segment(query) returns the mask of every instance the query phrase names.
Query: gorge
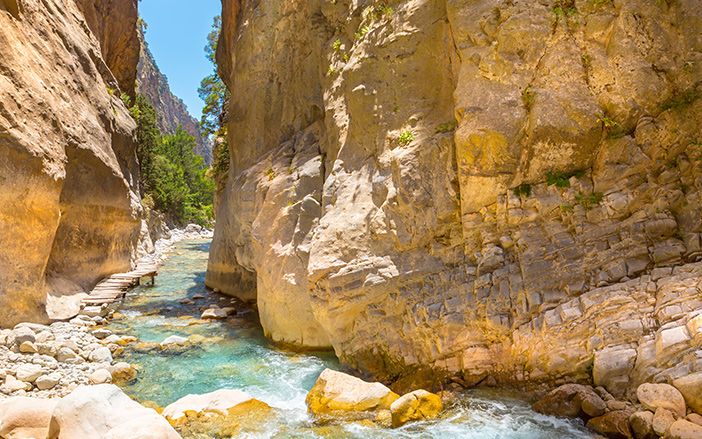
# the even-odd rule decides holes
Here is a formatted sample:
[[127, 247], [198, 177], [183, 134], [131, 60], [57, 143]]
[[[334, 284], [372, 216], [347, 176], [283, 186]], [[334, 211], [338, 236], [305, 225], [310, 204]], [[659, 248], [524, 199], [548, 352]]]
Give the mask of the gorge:
[[[221, 30], [216, 50], [218, 73], [230, 93], [218, 141], [228, 144], [229, 168], [215, 199], [214, 238], [177, 244], [155, 288], [138, 287], [119, 309], [107, 309], [98, 324], [121, 337], [110, 354], [149, 368], [120, 386], [143, 405], [166, 406], [187, 395], [235, 387], [256, 397], [246, 412], [259, 413], [262, 404], [289, 422], [266, 420], [276, 427], [257, 437], [414, 437], [508, 437], [523, 416], [539, 425], [526, 437], [590, 437], [582, 425], [537, 414], [511, 392], [519, 391], [543, 414], [581, 417], [591, 429], [610, 437], [702, 437], [702, 390], [702, 7], [697, 0], [274, 0], [221, 0]], [[0, 346], [22, 356], [16, 332], [25, 325], [72, 321], [81, 310], [81, 300], [105, 276], [128, 271], [168, 233], [144, 195], [137, 125], [130, 103], [140, 94], [150, 98], [162, 132], [173, 134], [178, 124], [199, 139], [196, 152], [212, 163], [210, 143], [157, 68], [139, 24], [137, 0], [0, 0], [0, 244]], [[394, 430], [389, 427], [390, 404], [340, 427], [315, 411], [315, 391], [330, 405], [320, 373], [328, 367], [384, 384], [388, 393], [404, 398], [421, 388], [442, 396], [448, 414]], [[461, 417], [498, 416], [500, 403], [509, 405], [502, 430], [487, 422], [476, 430]], [[170, 385], [165, 372], [169, 361], [183, 370], [201, 367], [202, 382], [186, 374]], [[182, 437], [216, 437], [168, 419]], [[159, 346], [166, 333], [189, 340], [176, 348]], [[0, 383], [18, 379], [15, 369], [0, 363]], [[275, 386], [252, 386], [261, 369]], [[276, 402], [275, 389], [288, 386], [293, 397]], [[574, 404], [570, 412], [552, 408], [558, 398]], [[81, 336], [82, 349], [102, 343]], [[209, 310], [223, 319], [212, 321], [198, 315]], [[658, 403], [649, 402], [647, 386], [654, 386]], [[55, 337], [73, 333], [60, 323]], [[267, 369], [271, 360], [284, 372]], [[89, 324], [79, 331], [100, 331]]]

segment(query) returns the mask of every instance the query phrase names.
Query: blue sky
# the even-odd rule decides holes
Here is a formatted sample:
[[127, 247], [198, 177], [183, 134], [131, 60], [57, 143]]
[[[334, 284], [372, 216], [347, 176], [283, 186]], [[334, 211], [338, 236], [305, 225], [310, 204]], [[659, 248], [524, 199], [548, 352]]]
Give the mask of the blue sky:
[[212, 66], [206, 58], [204, 51], [207, 35], [210, 31], [214, 15], [219, 15], [221, 11], [221, 0], [139, 0], [139, 12], [148, 25], [146, 36], [147, 42], [159, 68], [168, 78], [172, 92], [183, 100], [194, 117], [199, 120], [203, 104], [197, 94], [197, 89], [202, 78], [212, 73]]

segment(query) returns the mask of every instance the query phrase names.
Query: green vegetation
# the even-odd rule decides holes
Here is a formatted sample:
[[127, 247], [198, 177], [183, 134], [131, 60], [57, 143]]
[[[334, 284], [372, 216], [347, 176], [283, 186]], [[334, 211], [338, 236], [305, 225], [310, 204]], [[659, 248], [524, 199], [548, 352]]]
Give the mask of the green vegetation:
[[661, 104], [661, 110], [664, 111], [671, 109], [678, 109], [689, 106], [691, 104], [696, 100], [702, 96], [702, 91], [697, 87], [691, 87], [690, 89], [680, 92], [675, 93]]
[[213, 72], [202, 80], [198, 93], [200, 97], [205, 103], [202, 112], [200, 123], [202, 134], [212, 140], [214, 144], [213, 153], [213, 163], [211, 173], [219, 192], [223, 189], [229, 170], [230, 160], [226, 126], [228, 117], [227, 108], [230, 97], [228, 90], [218, 73], [215, 59], [218, 41], [221, 30], [221, 16], [216, 16], [213, 22], [212, 29], [207, 38], [208, 42], [204, 49], [207, 57], [213, 65]]
[[457, 123], [454, 121], [450, 121], [441, 124], [436, 127], [435, 133], [439, 134], [440, 133], [449, 133], [454, 131], [457, 127]]
[[606, 131], [608, 137], [613, 138], [617, 138], [621, 137], [625, 134], [618, 122], [610, 116], [605, 113], [598, 116], [598, 122], [602, 123], [603, 130]]
[[532, 192], [532, 188], [530, 184], [525, 183], [518, 186], [513, 189], [513, 193], [517, 196], [526, 198], [530, 196]]
[[163, 135], [157, 127], [155, 110], [146, 97], [138, 95], [130, 111], [137, 124], [137, 154], [140, 164], [142, 197], [155, 208], [164, 213], [172, 220], [180, 225], [193, 222], [203, 225], [211, 223], [213, 212], [212, 205], [213, 201], [214, 182], [207, 176], [207, 168], [202, 157], [195, 154], [196, 140], [180, 126], [173, 135]]
[[586, 210], [590, 210], [594, 207], [600, 204], [603, 199], [603, 194], [598, 192], [594, 192], [589, 194], [584, 194], [580, 191], [575, 197], [575, 201], [579, 204]]
[[402, 146], [407, 146], [412, 143], [415, 139], [414, 133], [410, 130], [405, 130], [400, 133], [400, 134], [397, 139], [399, 145]]
[[269, 181], [273, 180], [276, 176], [276, 172], [275, 171], [272, 167], [270, 167], [266, 170], [265, 174], [268, 178]]
[[578, 13], [574, 0], [556, 0], [553, 7], [552, 11], [558, 18], [565, 17], [569, 17], [574, 15]]
[[332, 46], [333, 50], [338, 53], [339, 52], [341, 51], [342, 43], [340, 39], [336, 39], [333, 43]]
[[571, 177], [582, 177], [585, 171], [579, 170], [571, 172], [563, 172], [547, 171], [546, 177], [546, 181], [549, 186], [555, 186], [559, 188], [565, 188], [570, 187], [570, 181], [569, 181]]
[[390, 6], [383, 2], [381, 3], [374, 5], [370, 8], [370, 14], [373, 20], [380, 20], [384, 18], [388, 18], [392, 16], [395, 10]]
[[370, 32], [370, 25], [362, 25], [355, 34], [355, 40], [358, 41], [362, 39]]

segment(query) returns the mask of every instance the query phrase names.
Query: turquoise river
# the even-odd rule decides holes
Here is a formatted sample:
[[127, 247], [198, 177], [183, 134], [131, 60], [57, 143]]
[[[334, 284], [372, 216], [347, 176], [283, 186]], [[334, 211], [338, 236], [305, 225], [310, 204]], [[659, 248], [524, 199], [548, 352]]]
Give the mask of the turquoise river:
[[[357, 424], [317, 425], [306, 411], [305, 396], [324, 367], [343, 369], [331, 353], [295, 353], [276, 348], [264, 338], [255, 312], [247, 309], [224, 321], [199, 321], [202, 308], [213, 303], [228, 305], [231, 299], [207, 291], [204, 284], [209, 241], [185, 241], [176, 245], [160, 270], [155, 287], [141, 286], [130, 293], [119, 311], [123, 316], [111, 322], [109, 328], [117, 334], [136, 336], [141, 343], [129, 347], [120, 359], [137, 365], [139, 369], [138, 379], [123, 387], [131, 397], [143, 403], [154, 403], [163, 407], [188, 394], [205, 393], [224, 388], [239, 389], [272, 406], [278, 414], [270, 422], [251, 431], [243, 431], [239, 437], [254, 438], [491, 438], [555, 439], [592, 437], [579, 421], [571, 421], [538, 414], [531, 410], [529, 404], [513, 395], [491, 391], [467, 391], [435, 421], [410, 424], [398, 429], [383, 429]], [[176, 353], [143, 347], [157, 343], [172, 335], [194, 338], [200, 341], [192, 347]]]

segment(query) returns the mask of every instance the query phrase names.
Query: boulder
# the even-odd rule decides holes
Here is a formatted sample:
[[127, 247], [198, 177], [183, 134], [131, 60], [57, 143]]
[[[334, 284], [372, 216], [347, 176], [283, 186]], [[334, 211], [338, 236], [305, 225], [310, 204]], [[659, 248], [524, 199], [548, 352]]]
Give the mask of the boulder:
[[533, 409], [538, 412], [548, 415], [570, 417], [581, 417], [585, 418], [601, 416], [605, 413], [606, 404], [598, 394], [591, 388], [587, 386], [576, 384], [567, 384], [559, 387], [550, 392], [543, 398], [533, 405]]
[[180, 437], [167, 421], [154, 410], [142, 406], [128, 397], [118, 387], [108, 384], [91, 386], [80, 386], [70, 394], [58, 402], [51, 418], [50, 428], [46, 439], [120, 438], [149, 439], [179, 439]]
[[671, 385], [665, 384], [660, 384], [644, 383], [639, 386], [636, 392], [638, 400], [645, 408], [654, 412], [659, 408], [664, 408], [671, 411], [680, 417], [686, 416], [686, 404], [681, 392]]
[[161, 347], [178, 346], [183, 346], [187, 344], [188, 343], [188, 339], [184, 337], [175, 335], [172, 335], [163, 340], [160, 344]]
[[698, 425], [702, 426], [702, 415], [696, 414], [698, 413], [691, 413], [687, 415], [686, 419], [691, 422]]
[[695, 412], [702, 415], [702, 372], [691, 374], [674, 380], [672, 384], [682, 394], [687, 405]]
[[399, 427], [411, 421], [431, 419], [437, 417], [444, 407], [441, 398], [437, 395], [421, 389], [404, 395], [393, 402], [390, 407], [393, 427]]
[[81, 362], [84, 360], [78, 354], [68, 347], [63, 346], [59, 348], [55, 356], [56, 359], [60, 362]]
[[587, 423], [587, 427], [609, 438], [616, 439], [629, 439], [633, 438], [632, 432], [630, 427], [629, 420], [632, 413], [626, 410], [619, 410], [617, 411], [611, 411], [601, 416], [590, 419]]
[[17, 327], [13, 330], [15, 341], [18, 345], [20, 345], [25, 342], [29, 342], [33, 343], [36, 341], [36, 337], [33, 331], [29, 327], [23, 326], [19, 326], [21, 327]]
[[103, 340], [112, 335], [112, 331], [102, 328], [92, 331], [91, 334], [99, 340]]
[[52, 389], [57, 385], [58, 385], [61, 379], [61, 375], [55, 372], [49, 374], [43, 375], [37, 378], [35, 382], [36, 387], [40, 390], [48, 390]]
[[228, 315], [227, 310], [219, 308], [213, 307], [204, 311], [201, 316], [202, 319], [225, 319]]
[[41, 399], [22, 397], [13, 397], [0, 402], [0, 438], [9, 439], [34, 438], [46, 438], [48, 431], [51, 417], [58, 400]]
[[373, 412], [379, 410], [388, 410], [393, 402], [400, 397], [381, 383], [370, 383], [350, 375], [329, 369], [325, 369], [319, 377], [307, 396], [306, 401], [309, 411], [315, 415], [330, 414], [336, 412], [356, 413], [367, 412]]
[[10, 374], [5, 377], [5, 382], [0, 389], [3, 393], [10, 394], [14, 392], [22, 390], [24, 391], [28, 391], [32, 390], [32, 384], [30, 383], [19, 380]]
[[653, 430], [653, 422], [654, 414], [649, 411], [640, 411], [630, 415], [629, 421], [633, 434], [636, 439], [654, 439], [657, 437]]
[[267, 410], [271, 408], [268, 405], [255, 399], [249, 395], [238, 390], [230, 389], [221, 389], [210, 393], [197, 395], [190, 394], [169, 405], [163, 410], [162, 415], [174, 425], [188, 422], [188, 417], [196, 416], [218, 414], [224, 416], [232, 415], [236, 411], [249, 411], [255, 408]]
[[109, 370], [102, 368], [104, 369], [98, 369], [91, 373], [88, 378], [90, 384], [104, 384], [112, 382], [112, 375]]
[[18, 380], [30, 383], [36, 382], [34, 381], [43, 374], [41, 366], [34, 364], [22, 364], [17, 368], [15, 372], [15, 376]]
[[670, 427], [668, 431], [665, 436], [665, 439], [697, 439], [702, 438], [702, 426], [696, 424], [683, 419], [681, 419], [674, 422]]
[[672, 412], [664, 408], [660, 407], [655, 412], [652, 421], [652, 427], [654, 432], [659, 436], [663, 436], [667, 432], [670, 427], [675, 421], [675, 417]]
[[98, 347], [90, 352], [88, 357], [89, 361], [97, 363], [106, 363], [111, 364], [113, 360], [112, 354], [109, 348], [105, 347]]
[[112, 377], [112, 382], [127, 382], [131, 381], [136, 378], [138, 373], [137, 369], [130, 364], [125, 362], [120, 362], [107, 368], [110, 372]]

